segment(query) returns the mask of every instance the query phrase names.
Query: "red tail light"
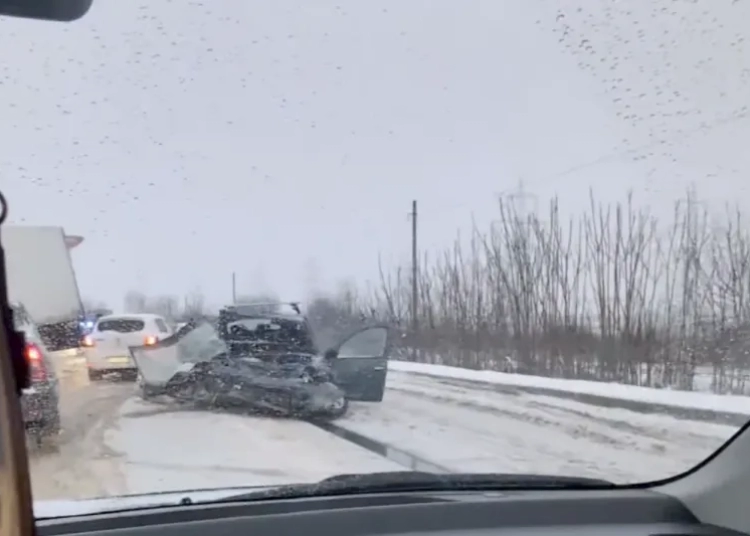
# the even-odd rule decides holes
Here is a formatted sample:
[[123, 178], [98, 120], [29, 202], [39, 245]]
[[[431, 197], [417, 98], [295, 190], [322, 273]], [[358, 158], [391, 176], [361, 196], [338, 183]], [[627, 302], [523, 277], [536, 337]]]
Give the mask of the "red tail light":
[[46, 367], [40, 350], [34, 343], [27, 343], [25, 350], [25, 355], [30, 367], [30, 374], [32, 382], [41, 382], [46, 381], [48, 377]]
[[153, 336], [147, 336], [145, 339], [145, 345], [147, 346], [156, 344], [158, 340], [157, 337]]

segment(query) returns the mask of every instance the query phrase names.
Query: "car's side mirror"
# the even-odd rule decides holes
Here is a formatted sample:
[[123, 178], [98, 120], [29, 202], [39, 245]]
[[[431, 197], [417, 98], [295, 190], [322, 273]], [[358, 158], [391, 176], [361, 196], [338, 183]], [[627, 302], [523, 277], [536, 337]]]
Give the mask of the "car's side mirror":
[[337, 350], [333, 349], [327, 349], [324, 354], [324, 358], [327, 360], [332, 360], [337, 358], [338, 354]]
[[22, 18], [69, 22], [76, 20], [84, 16], [89, 10], [93, 0], [44, 0], [31, 2], [15, 0], [0, 0], [0, 15], [14, 16]]

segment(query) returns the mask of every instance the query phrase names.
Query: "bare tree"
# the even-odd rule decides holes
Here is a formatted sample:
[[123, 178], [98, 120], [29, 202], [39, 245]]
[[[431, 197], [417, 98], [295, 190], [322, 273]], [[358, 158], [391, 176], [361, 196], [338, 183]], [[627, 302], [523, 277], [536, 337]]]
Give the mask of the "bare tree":
[[183, 317], [190, 318], [195, 318], [204, 316], [206, 313], [206, 308], [205, 297], [201, 292], [196, 290], [185, 296], [183, 300], [183, 312], [182, 310]]
[[578, 218], [561, 219], [557, 200], [552, 201], [545, 216], [520, 214], [512, 203], [500, 202], [497, 222], [486, 232], [475, 229], [470, 237], [458, 237], [453, 247], [438, 253], [422, 253], [418, 277], [420, 333], [411, 333], [408, 326], [409, 282], [400, 266], [387, 271], [380, 262], [380, 286], [357, 293], [349, 283], [326, 307], [341, 316], [385, 319], [403, 332], [403, 345], [420, 351], [402, 353], [427, 361], [467, 367], [685, 389], [694, 389], [697, 377], [709, 377], [716, 392], [745, 392], [750, 359], [750, 236], [738, 211], [727, 206], [722, 222], [713, 221], [692, 190], [676, 202], [672, 219], [661, 223], [645, 209], [636, 209], [630, 196], [622, 203], [603, 205], [590, 195], [588, 210]]
[[260, 314], [271, 314], [278, 313], [280, 309], [280, 299], [274, 294], [268, 292], [264, 293], [239, 295], [236, 303], [243, 304], [253, 304], [256, 311]]
[[126, 312], [139, 313], [146, 312], [147, 304], [148, 300], [145, 294], [137, 291], [130, 291], [126, 293], [124, 301], [124, 308]]
[[109, 308], [106, 302], [100, 300], [96, 300], [88, 298], [85, 298], [81, 300], [84, 311], [91, 311], [108, 310]]
[[175, 321], [181, 314], [179, 301], [177, 297], [165, 295], [163, 296], [158, 296], [150, 300], [148, 304], [148, 312], [154, 313], [159, 315], [170, 321]]
[[[727, 207], [721, 218], [711, 218], [692, 190], [675, 203], [672, 217], [660, 222], [648, 210], [635, 207], [630, 195], [622, 203], [600, 204], [591, 193], [586, 211], [578, 217], [563, 218], [557, 200], [552, 200], [543, 215], [518, 212], [512, 202], [500, 202], [497, 221], [486, 231], [474, 228], [468, 236], [458, 235], [453, 245], [441, 252], [421, 252], [417, 279], [419, 332], [412, 332], [410, 321], [411, 281], [402, 267], [387, 269], [379, 260], [379, 282], [361, 289], [348, 280], [330, 295], [316, 294], [308, 303], [308, 314], [322, 348], [352, 328], [372, 320], [390, 323], [399, 334], [396, 356], [470, 368], [693, 390], [702, 382], [716, 392], [746, 394], [750, 389], [750, 234], [737, 208]], [[126, 308], [138, 312], [154, 306], [171, 311], [171, 306], [133, 291], [126, 296]], [[183, 313], [202, 314], [206, 308], [202, 295], [194, 293], [184, 299]], [[241, 298], [248, 303], [277, 302], [276, 297], [263, 294]]]

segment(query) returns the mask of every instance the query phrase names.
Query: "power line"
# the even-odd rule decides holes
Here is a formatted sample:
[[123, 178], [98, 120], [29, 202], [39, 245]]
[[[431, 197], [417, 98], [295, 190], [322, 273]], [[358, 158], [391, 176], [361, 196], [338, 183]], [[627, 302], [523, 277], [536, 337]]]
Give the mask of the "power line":
[[743, 108], [721, 117], [712, 122], [708, 123], [704, 122], [694, 128], [676, 133], [674, 135], [658, 139], [639, 146], [603, 155], [592, 160], [578, 164], [563, 170], [547, 175], [536, 178], [532, 181], [536, 183], [562, 177], [584, 169], [590, 168], [605, 162], [629, 156], [633, 156], [655, 147], [665, 145], [672, 142], [682, 141], [690, 137], [695, 134], [708, 132], [720, 127], [748, 118], [750, 110]]

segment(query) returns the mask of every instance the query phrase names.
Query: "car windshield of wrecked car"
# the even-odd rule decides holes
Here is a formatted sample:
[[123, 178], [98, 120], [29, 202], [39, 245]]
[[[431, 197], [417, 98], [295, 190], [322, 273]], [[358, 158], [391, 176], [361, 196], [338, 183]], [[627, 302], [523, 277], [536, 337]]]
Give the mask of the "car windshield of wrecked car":
[[248, 318], [231, 322], [227, 325], [227, 329], [231, 338], [239, 337], [243, 339], [257, 340], [259, 342], [281, 342], [303, 338], [306, 334], [306, 330], [303, 322], [293, 321], [277, 321], [272, 319], [260, 318]]
[[227, 347], [225, 343], [219, 336], [216, 330], [211, 324], [206, 322], [198, 325], [193, 329], [187, 332], [177, 343], [180, 360], [184, 362], [194, 362], [207, 360], [227, 352]]

